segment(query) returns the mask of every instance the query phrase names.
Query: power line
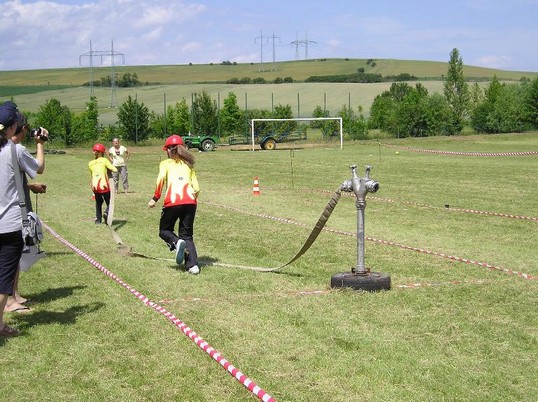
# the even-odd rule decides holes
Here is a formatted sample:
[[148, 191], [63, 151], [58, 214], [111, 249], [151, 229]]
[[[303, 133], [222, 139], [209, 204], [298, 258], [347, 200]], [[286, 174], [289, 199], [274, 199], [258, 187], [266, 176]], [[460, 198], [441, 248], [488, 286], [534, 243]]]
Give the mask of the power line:
[[264, 36], [262, 30], [260, 30], [260, 36], [255, 38], [255, 44], [257, 39], [260, 39], [260, 61], [259, 72], [264, 71], [263, 68], [263, 43], [264, 37], [268, 42], [268, 37]]
[[90, 97], [94, 96], [93, 73], [93, 58], [97, 56], [101, 58], [101, 64], [103, 64], [103, 58], [110, 57], [111, 65], [111, 75], [110, 79], [111, 87], [111, 97], [110, 108], [114, 108], [117, 107], [117, 101], [115, 79], [115, 73], [114, 69], [115, 63], [115, 56], [122, 56], [122, 64], [125, 64], [125, 57], [123, 53], [118, 52], [114, 51], [113, 39], [111, 42], [111, 49], [104, 51], [93, 51], [91, 40], [90, 43], [90, 51], [82, 54], [79, 57], [79, 65], [82, 65], [82, 57], [89, 57], [90, 61], [89, 73], [90, 81]]
[[269, 38], [272, 38], [272, 45], [273, 55], [272, 66], [271, 71], [276, 71], [275, 56], [275, 40], [277, 37], [280, 41], [280, 37], [275, 35], [273, 30], [273, 35]]
[[295, 46], [296, 51], [295, 55], [295, 59], [299, 61], [299, 46], [303, 46], [304, 44], [305, 50], [305, 60], [308, 60], [308, 47], [309, 43], [316, 43], [318, 42], [312, 40], [308, 40], [307, 32], [305, 32], [305, 39], [303, 40], [299, 40], [298, 37], [298, 32], [296, 35], [296, 40], [291, 42], [290, 44]]

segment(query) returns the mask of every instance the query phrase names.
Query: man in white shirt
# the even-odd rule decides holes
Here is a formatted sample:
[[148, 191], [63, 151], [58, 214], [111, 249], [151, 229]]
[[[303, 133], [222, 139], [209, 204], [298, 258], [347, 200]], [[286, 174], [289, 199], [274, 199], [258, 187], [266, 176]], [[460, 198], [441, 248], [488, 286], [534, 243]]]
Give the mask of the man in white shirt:
[[128, 181], [128, 177], [127, 162], [130, 156], [130, 154], [127, 149], [127, 148], [122, 145], [121, 146], [118, 138], [114, 138], [112, 143], [113, 145], [109, 150], [108, 156], [113, 165], [117, 168], [117, 172], [113, 173], [113, 178], [115, 185], [115, 191], [117, 195], [119, 187], [119, 177], [121, 177], [123, 187], [125, 194], [128, 194], [129, 186]]

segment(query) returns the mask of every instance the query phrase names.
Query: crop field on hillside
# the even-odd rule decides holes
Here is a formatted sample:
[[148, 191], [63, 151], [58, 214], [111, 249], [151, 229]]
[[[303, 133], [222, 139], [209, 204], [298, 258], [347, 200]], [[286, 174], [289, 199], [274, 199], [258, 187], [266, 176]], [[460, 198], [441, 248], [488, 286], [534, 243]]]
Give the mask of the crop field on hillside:
[[[95, 86], [93, 93], [98, 99], [100, 123], [106, 126], [117, 122], [117, 108], [130, 96], [137, 99], [155, 113], [164, 113], [165, 107], [184, 99], [190, 104], [193, 94], [206, 91], [220, 107], [230, 91], [236, 94], [241, 109], [271, 109], [278, 104], [291, 106], [295, 117], [310, 117], [316, 105], [326, 109], [333, 116], [345, 105], [358, 111], [359, 106], [366, 116], [375, 97], [391, 87], [392, 82], [364, 84], [303, 83], [308, 76], [319, 75], [350, 74], [363, 67], [366, 72], [381, 74], [385, 76], [407, 73], [423, 79], [409, 82], [411, 86], [419, 82], [431, 92], [442, 92], [443, 84], [442, 78], [447, 70], [447, 63], [422, 61], [396, 60], [376, 60], [375, 65], [361, 59], [327, 59], [277, 63], [274, 70], [272, 65], [263, 66], [252, 64], [224, 65], [138, 66], [115, 66], [116, 74], [136, 73], [143, 86], [111, 89]], [[95, 67], [91, 70], [82, 67], [73, 69], [19, 71], [0, 71], [0, 100], [14, 99], [24, 112], [36, 112], [48, 99], [55, 98], [75, 113], [85, 110], [91, 92], [89, 86], [82, 86], [90, 81], [90, 76], [97, 82], [103, 77], [108, 77], [111, 71], [109, 67]], [[471, 79], [476, 79], [482, 87], [496, 74], [499, 79], [516, 81], [523, 77], [531, 78], [538, 73], [512, 72], [465, 66], [465, 75]], [[296, 82], [284, 84], [224, 84], [229, 78], [261, 77], [270, 82], [277, 78], [291, 77]]]

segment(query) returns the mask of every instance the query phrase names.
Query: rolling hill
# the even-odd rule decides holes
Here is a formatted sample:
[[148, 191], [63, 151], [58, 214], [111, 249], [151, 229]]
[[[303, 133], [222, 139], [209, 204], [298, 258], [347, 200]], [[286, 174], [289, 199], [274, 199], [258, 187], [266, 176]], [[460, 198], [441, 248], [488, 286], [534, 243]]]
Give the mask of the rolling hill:
[[[417, 77], [429, 91], [442, 91], [442, 80], [448, 69], [448, 63], [427, 61], [383, 59], [368, 60], [364, 59], [317, 59], [310, 60], [257, 64], [228, 64], [137, 66], [113, 66], [116, 74], [136, 73], [143, 86], [127, 88], [118, 88], [114, 91], [104, 87], [94, 87], [94, 94], [97, 98], [100, 109], [100, 121], [104, 124], [112, 124], [116, 121], [117, 107], [130, 96], [145, 104], [152, 111], [163, 113], [165, 107], [185, 98], [189, 103], [193, 93], [208, 92], [220, 105], [230, 91], [237, 95], [239, 106], [246, 109], [259, 108], [271, 109], [276, 104], [290, 104], [295, 115], [302, 117], [310, 116], [314, 108], [318, 105], [328, 110], [332, 115], [344, 105], [362, 108], [367, 115], [374, 97], [390, 87], [391, 82], [367, 84], [304, 83], [309, 76], [355, 74], [360, 67], [368, 73], [376, 73], [385, 76], [406, 73]], [[92, 76], [95, 82], [111, 74], [112, 66], [90, 68], [86, 67], [63, 69], [0, 71], [0, 100], [14, 99], [23, 111], [34, 112], [48, 99], [55, 98], [75, 112], [83, 110], [90, 94], [90, 88], [86, 85]], [[481, 82], [482, 86], [495, 75], [502, 81], [516, 82], [523, 77], [534, 78], [538, 73], [497, 70], [464, 65], [464, 74], [468, 80]], [[245, 77], [252, 79], [260, 77], [271, 83], [276, 78], [291, 77], [294, 82], [285, 84], [225, 84], [229, 79]]]

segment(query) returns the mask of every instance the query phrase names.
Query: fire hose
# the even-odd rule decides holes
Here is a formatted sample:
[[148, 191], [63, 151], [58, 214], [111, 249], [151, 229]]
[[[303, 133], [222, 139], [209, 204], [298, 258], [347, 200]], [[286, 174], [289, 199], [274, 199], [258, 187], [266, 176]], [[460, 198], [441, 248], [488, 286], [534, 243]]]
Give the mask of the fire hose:
[[[325, 225], [331, 215], [339, 200], [341, 195], [341, 190], [339, 187], [335, 192], [329, 201], [311, 232], [303, 245], [296, 255], [287, 262], [279, 267], [273, 268], [235, 265], [215, 262], [207, 262], [206, 265], [211, 265], [229, 267], [252, 270], [262, 272], [274, 272], [288, 266], [302, 256], [313, 244]], [[129, 257], [137, 257], [155, 260], [170, 261], [176, 260], [149, 256], [140, 253], [134, 252], [130, 246], [126, 245], [112, 226], [112, 221], [110, 218], [113, 214], [114, 204], [112, 196], [109, 208], [109, 218], [107, 224], [110, 230], [112, 236], [117, 245], [117, 250], [121, 255]]]

